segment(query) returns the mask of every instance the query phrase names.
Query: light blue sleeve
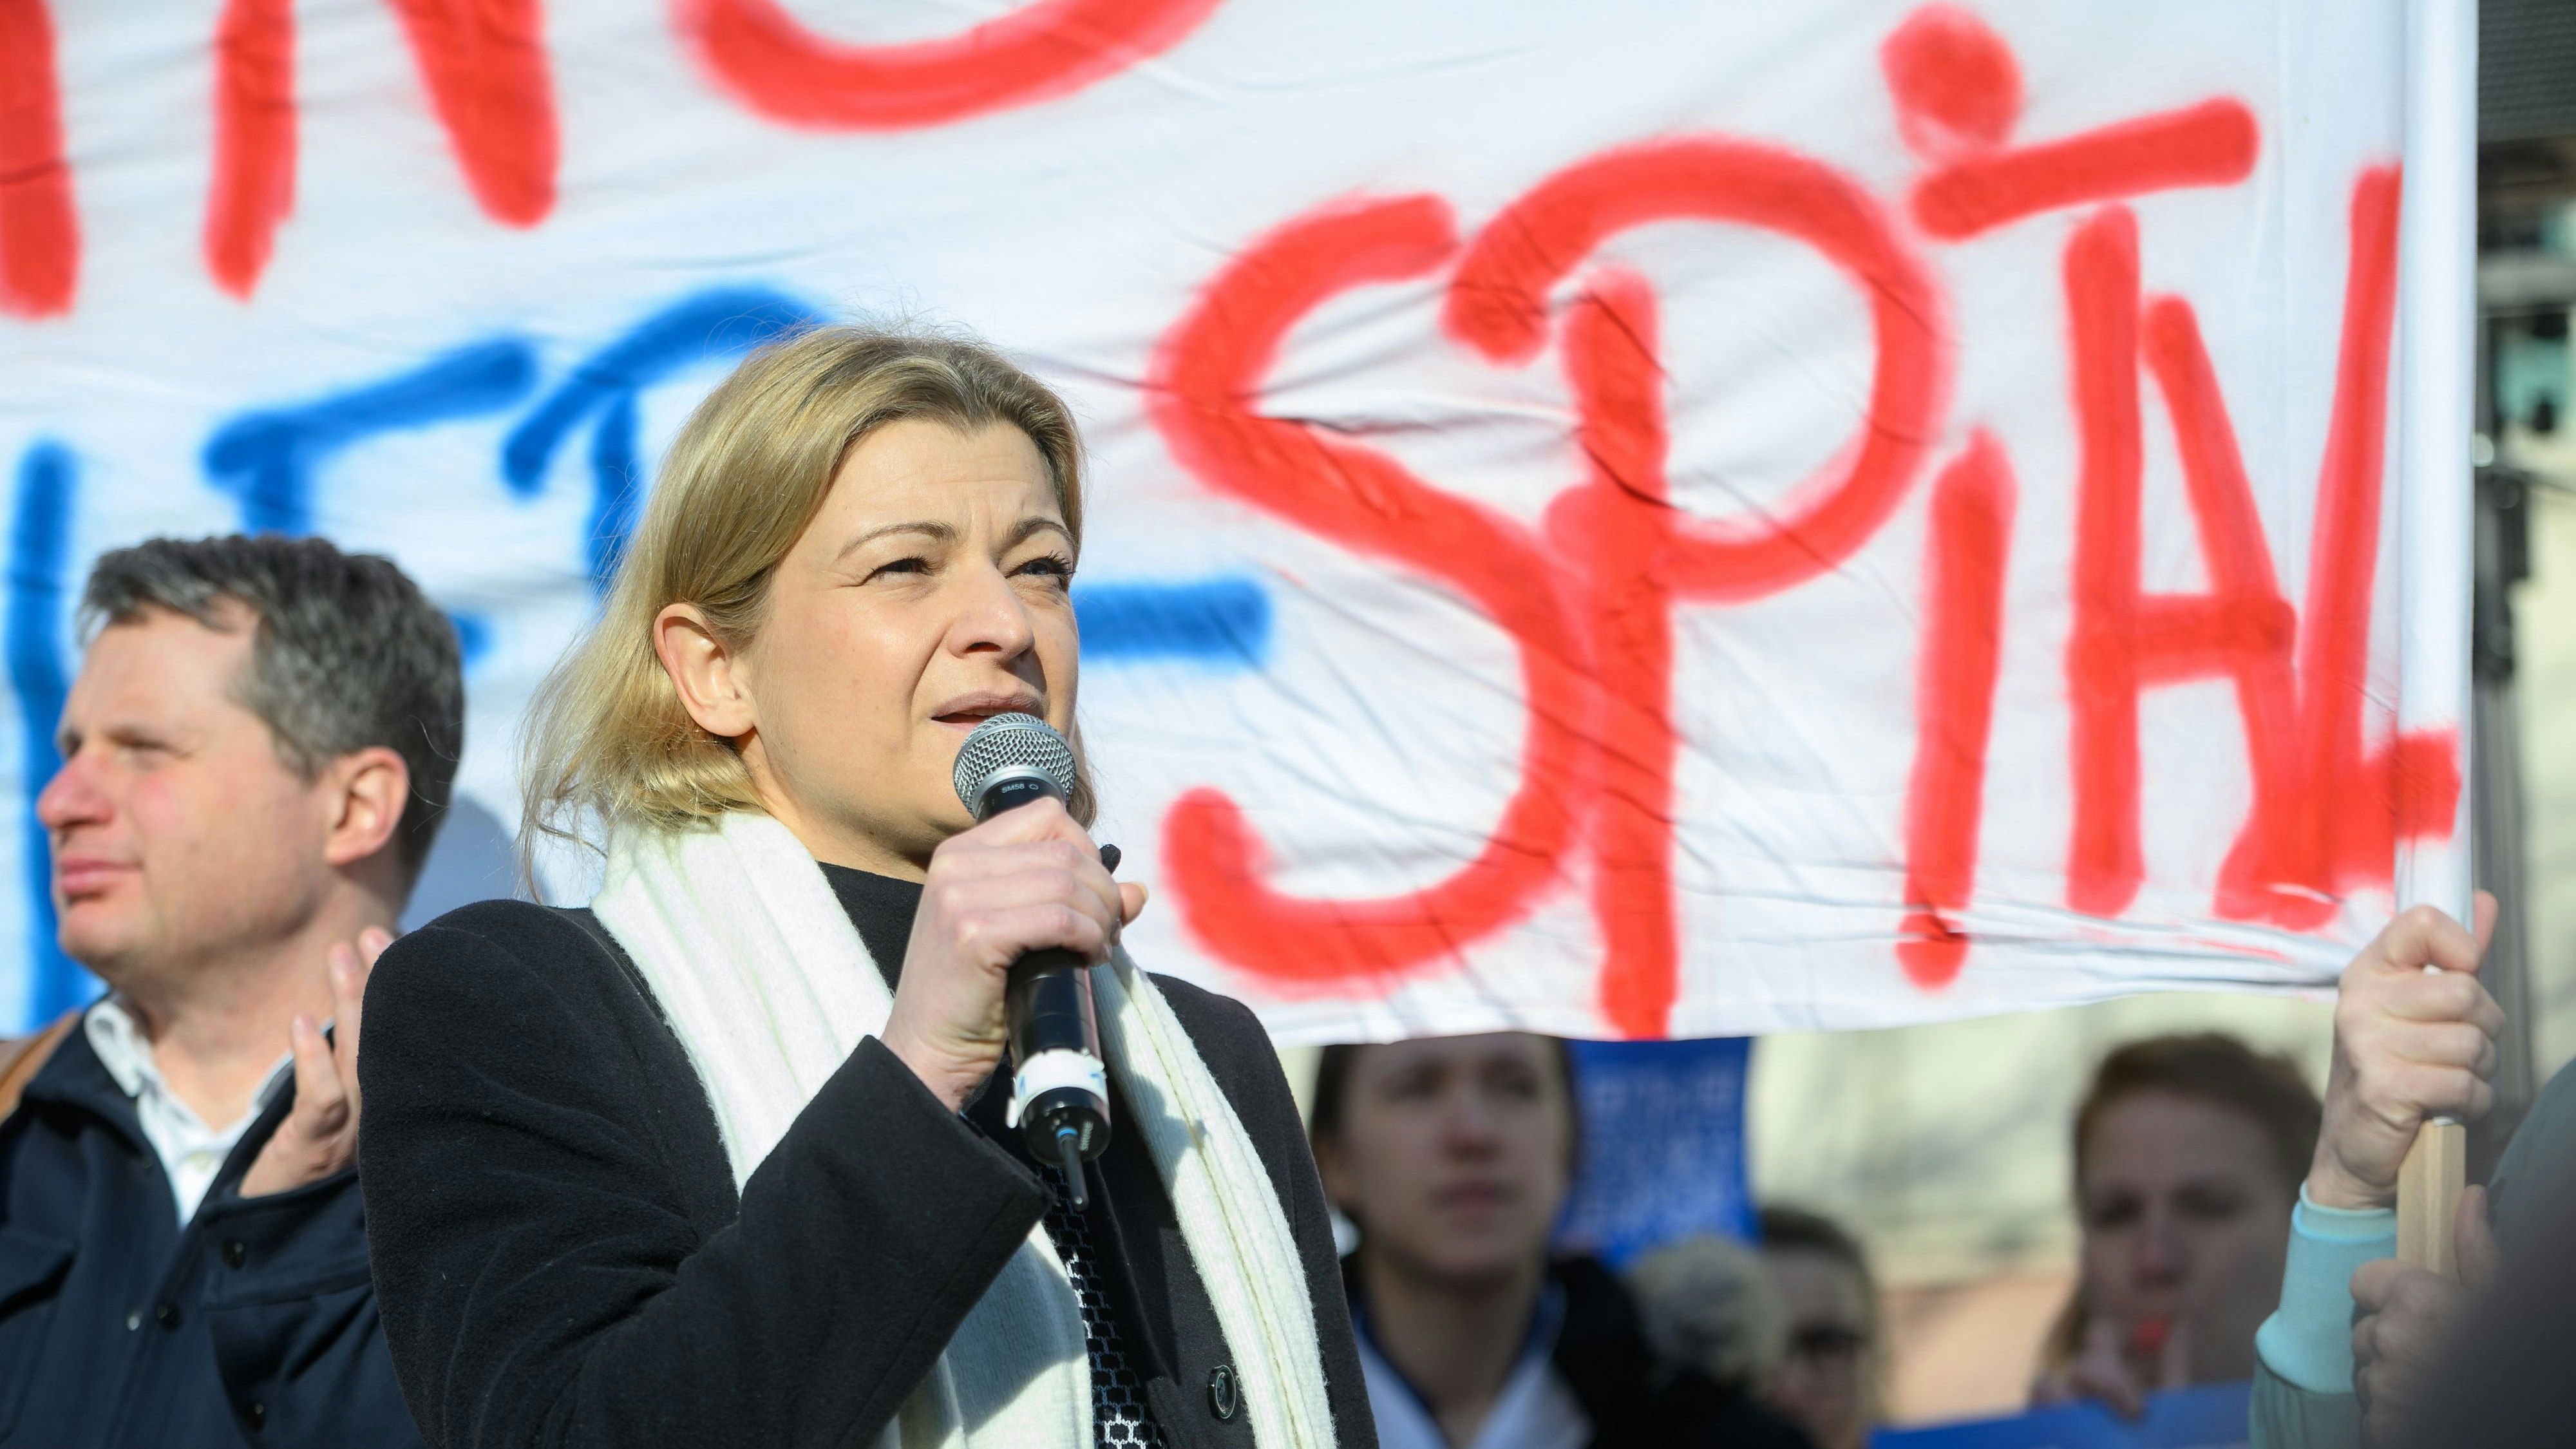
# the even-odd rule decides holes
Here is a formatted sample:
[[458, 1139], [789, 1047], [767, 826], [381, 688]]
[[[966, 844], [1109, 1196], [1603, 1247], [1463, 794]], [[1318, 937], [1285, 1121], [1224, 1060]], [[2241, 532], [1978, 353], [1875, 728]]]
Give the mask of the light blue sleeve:
[[2350, 1391], [2336, 1394], [2312, 1393], [2287, 1383], [2258, 1361], [2249, 1407], [2248, 1442], [2251, 1449], [2360, 1449], [2362, 1441], [2357, 1397]]
[[2396, 1255], [2396, 1216], [2393, 1209], [2354, 1211], [2320, 1207], [2309, 1200], [2303, 1186], [2294, 1211], [2281, 1297], [2277, 1309], [2259, 1328], [2255, 1344], [2262, 1363], [2288, 1384], [2315, 1394], [2349, 1394], [2352, 1390], [2351, 1342], [2353, 1306], [2348, 1283], [2363, 1263]]

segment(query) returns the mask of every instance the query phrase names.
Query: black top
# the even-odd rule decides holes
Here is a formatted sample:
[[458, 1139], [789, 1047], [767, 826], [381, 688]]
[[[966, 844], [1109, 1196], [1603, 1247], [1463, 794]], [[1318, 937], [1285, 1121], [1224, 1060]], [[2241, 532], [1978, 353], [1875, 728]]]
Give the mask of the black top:
[[923, 885], [836, 865], [822, 865], [823, 873], [876, 965], [890, 993], [897, 987]]
[[[1597, 1259], [1574, 1257], [1551, 1262], [1547, 1277], [1564, 1309], [1551, 1356], [1552, 1366], [1593, 1427], [1588, 1449], [1810, 1449], [1810, 1441], [1801, 1429], [1741, 1391], [1693, 1371], [1659, 1368], [1646, 1340], [1638, 1313], [1624, 1286]], [[1350, 1302], [1364, 1302], [1356, 1253], [1348, 1261], [1346, 1282]]]
[[[769, 1446], [866, 1444], [887, 1424], [1047, 1206], [1048, 1192], [999, 1120], [1004, 1094], [988, 1087], [963, 1116], [948, 1110], [874, 1037], [862, 1041], [739, 1192], [699, 1078], [642, 983], [583, 913], [487, 901], [451, 913], [390, 947], [369, 981], [360, 1158], [381, 1311], [397, 1374], [428, 1442], [443, 1449], [656, 1444]], [[1174, 1447], [1251, 1445], [1230, 1353], [1160, 1181], [1137, 1133], [1119, 1130], [1091, 1170], [1107, 1297], [1142, 1370], [1150, 1409]], [[1159, 976], [1156, 981], [1250, 1135], [1301, 1249], [1339, 1443], [1373, 1449], [1375, 1438], [1342, 1297], [1328, 1217], [1290, 1094], [1260, 1025], [1242, 1005]], [[899, 963], [909, 927], [874, 906], [899, 883], [831, 870], [832, 884], [877, 960]], [[1113, 1086], [1113, 1116], [1126, 1122], [1136, 1109]]]
[[420, 1443], [384, 1344], [368, 1269], [366, 1226], [355, 1172], [344, 1172], [292, 1191], [243, 1199], [237, 1185], [292, 1105], [291, 1081], [270, 1100], [238, 1142], [189, 1222], [178, 1222], [171, 1185], [128, 1097], [76, 1028], [28, 1083], [19, 1109], [0, 1128], [0, 1444], [60, 1449], [160, 1449], [171, 1445], [400, 1446]]

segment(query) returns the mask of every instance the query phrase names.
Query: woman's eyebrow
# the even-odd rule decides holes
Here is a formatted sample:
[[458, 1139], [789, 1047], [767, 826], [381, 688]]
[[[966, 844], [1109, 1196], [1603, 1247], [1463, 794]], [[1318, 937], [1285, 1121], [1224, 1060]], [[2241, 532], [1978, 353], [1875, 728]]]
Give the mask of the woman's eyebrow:
[[1015, 547], [1037, 533], [1045, 531], [1052, 531], [1071, 539], [1070, 531], [1062, 523], [1054, 519], [1040, 516], [1033, 516], [1022, 519], [1006, 536], [1005, 547]]
[[836, 554], [833, 560], [836, 564], [858, 549], [877, 539], [896, 534], [918, 534], [942, 544], [953, 544], [959, 536], [957, 529], [949, 523], [933, 520], [922, 520], [884, 524], [868, 530], [848, 540]]

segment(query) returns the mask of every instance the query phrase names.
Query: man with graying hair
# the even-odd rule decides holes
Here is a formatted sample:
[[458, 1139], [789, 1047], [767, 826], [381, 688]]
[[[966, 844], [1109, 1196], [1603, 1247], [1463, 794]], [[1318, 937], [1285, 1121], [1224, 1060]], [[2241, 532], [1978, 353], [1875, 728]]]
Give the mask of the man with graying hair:
[[355, 1164], [361, 996], [444, 815], [462, 738], [462, 684], [454, 629], [392, 563], [305, 538], [155, 540], [99, 558], [82, 601], [87, 652], [58, 724], [63, 767], [40, 795], [62, 949], [107, 982], [108, 996], [28, 1041], [0, 1045], [0, 1445], [417, 1445], [377, 1321]]

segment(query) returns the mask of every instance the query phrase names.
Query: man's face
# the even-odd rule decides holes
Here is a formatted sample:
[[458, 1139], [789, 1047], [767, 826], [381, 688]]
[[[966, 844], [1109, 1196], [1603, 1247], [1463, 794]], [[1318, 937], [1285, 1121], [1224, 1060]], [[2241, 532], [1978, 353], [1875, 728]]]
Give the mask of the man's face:
[[49, 833], [60, 942], [66, 953], [121, 989], [155, 986], [211, 958], [286, 936], [313, 914], [332, 876], [322, 851], [332, 824], [327, 788], [304, 780], [280, 758], [268, 726], [233, 697], [250, 664], [254, 622], [246, 609], [230, 629], [211, 629], [174, 612], [149, 608], [128, 622], [111, 625], [92, 644], [66, 701], [57, 736], [65, 764], [37, 799], [38, 817]]
[[1325, 1189], [1361, 1226], [1369, 1249], [1422, 1276], [1469, 1284], [1521, 1272], [1541, 1260], [1568, 1187], [1573, 1111], [1557, 1048], [1536, 1035], [1496, 1035], [1416, 1040], [1359, 1049], [1350, 1066], [1340, 1130], [1317, 1145]]

